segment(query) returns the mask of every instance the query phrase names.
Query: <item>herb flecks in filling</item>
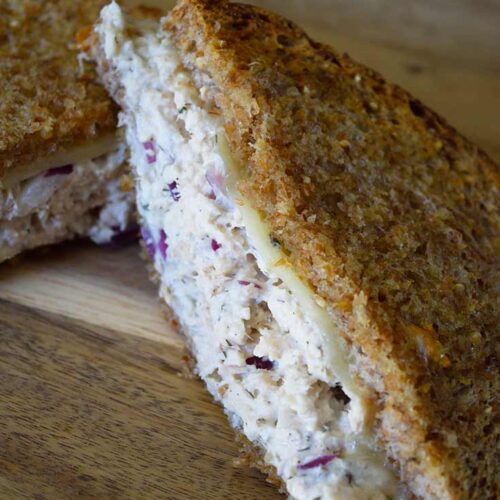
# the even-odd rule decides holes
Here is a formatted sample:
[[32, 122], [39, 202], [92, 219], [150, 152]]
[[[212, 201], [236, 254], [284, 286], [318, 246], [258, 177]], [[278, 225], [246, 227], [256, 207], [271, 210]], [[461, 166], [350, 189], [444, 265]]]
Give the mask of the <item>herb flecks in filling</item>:
[[[125, 121], [138, 181], [138, 208], [151, 236], [146, 233], [146, 245], [164, 231], [168, 245], [167, 260], [156, 250], [153, 256], [155, 268], [161, 279], [160, 294], [174, 310], [184, 329], [197, 362], [197, 371], [214, 397], [222, 403], [233, 425], [264, 452], [265, 459], [285, 481], [289, 493], [296, 498], [330, 498], [335, 495], [353, 498], [382, 498], [395, 492], [393, 477], [370, 448], [360, 429], [361, 409], [335, 390], [341, 383], [326, 353], [324, 333], [305, 305], [272, 270], [272, 263], [266, 262], [247, 232], [240, 209], [227, 184], [230, 174], [227, 159], [221, 151], [224, 136], [222, 117], [208, 109], [200, 98], [208, 92], [207, 88], [197, 89], [167, 37], [152, 34], [125, 45], [111, 59], [121, 77], [127, 109]], [[112, 5], [105, 9], [105, 31], [119, 38], [119, 7]], [[182, 189], [181, 197], [165, 196], [164, 190], [174, 180]], [[155, 163], [149, 163], [143, 144], [149, 140], [155, 145]], [[283, 250], [277, 239], [264, 232], [267, 245], [274, 251]], [[128, 69], [137, 62], [149, 70], [140, 78]], [[356, 483], [347, 480], [355, 476]]]

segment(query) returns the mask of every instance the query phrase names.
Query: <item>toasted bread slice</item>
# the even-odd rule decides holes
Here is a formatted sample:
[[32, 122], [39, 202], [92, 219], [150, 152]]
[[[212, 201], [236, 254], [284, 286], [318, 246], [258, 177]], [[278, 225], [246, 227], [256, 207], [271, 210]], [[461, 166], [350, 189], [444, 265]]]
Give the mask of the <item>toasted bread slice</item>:
[[179, 318], [197, 361], [197, 370], [216, 399], [222, 403], [233, 425], [254, 444], [294, 498], [378, 498], [408, 493], [424, 498], [496, 498], [498, 430], [494, 400], [499, 388], [498, 366], [499, 170], [487, 156], [409, 94], [358, 63], [315, 42], [294, 24], [263, 9], [223, 1], [183, 0], [166, 19], [160, 32], [134, 36], [116, 3], [103, 10], [95, 53], [104, 81], [122, 107], [138, 183], [138, 208], [144, 224], [143, 237], [161, 281], [160, 292]]

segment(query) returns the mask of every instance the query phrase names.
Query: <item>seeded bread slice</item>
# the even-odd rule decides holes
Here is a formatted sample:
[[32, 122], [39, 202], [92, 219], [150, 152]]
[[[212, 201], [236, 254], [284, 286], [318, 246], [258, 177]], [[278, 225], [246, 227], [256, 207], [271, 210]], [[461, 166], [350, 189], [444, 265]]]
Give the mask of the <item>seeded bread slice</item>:
[[409, 94], [353, 60], [313, 41], [293, 23], [262, 9], [224, 1], [182, 0], [164, 23], [194, 78], [211, 88], [210, 96], [223, 114], [231, 150], [247, 171], [238, 189], [260, 213], [297, 273], [318, 295], [333, 318], [341, 325], [362, 382], [377, 394], [376, 431], [388, 456], [400, 464], [402, 476], [416, 495], [428, 498], [495, 498], [498, 494], [498, 407], [493, 403], [499, 389], [497, 346], [499, 330], [499, 169], [487, 156]]

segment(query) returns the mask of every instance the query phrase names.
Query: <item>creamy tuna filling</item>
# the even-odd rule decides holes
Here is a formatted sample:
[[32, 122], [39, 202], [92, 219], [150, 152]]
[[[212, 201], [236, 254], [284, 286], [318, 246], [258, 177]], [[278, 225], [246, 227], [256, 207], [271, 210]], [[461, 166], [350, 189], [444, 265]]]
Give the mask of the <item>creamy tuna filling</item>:
[[96, 158], [50, 168], [18, 182], [0, 191], [0, 262], [24, 250], [59, 241], [74, 236], [89, 236], [98, 243], [108, 242], [124, 232], [131, 222], [133, 211], [133, 197], [131, 181], [127, 186], [126, 179], [125, 148], [123, 143], [112, 152]]
[[[197, 362], [197, 369], [213, 396], [221, 402], [234, 427], [244, 433], [263, 453], [265, 460], [275, 467], [292, 497], [303, 499], [326, 498], [384, 498], [398, 495], [398, 486], [393, 474], [384, 464], [383, 456], [375, 452], [366, 420], [366, 403], [346, 370], [340, 341], [328, 341], [329, 331], [312, 305], [313, 297], [302, 300], [266, 256], [273, 255], [272, 241], [268, 238], [269, 249], [263, 249], [262, 238], [245, 225], [251, 219], [235, 200], [229, 180], [234, 173], [230, 158], [221, 146], [224, 142], [222, 122], [215, 109], [207, 109], [203, 101], [207, 88], [197, 89], [165, 34], [148, 34], [132, 41], [123, 38], [124, 22], [118, 7], [112, 4], [104, 10], [101, 34], [106, 57], [116, 69], [123, 91], [120, 95], [131, 153], [138, 180], [137, 205], [144, 224], [143, 238], [161, 280], [160, 294], [173, 309], [184, 327]], [[262, 234], [263, 223], [252, 221]], [[331, 355], [332, 344], [338, 350]]]

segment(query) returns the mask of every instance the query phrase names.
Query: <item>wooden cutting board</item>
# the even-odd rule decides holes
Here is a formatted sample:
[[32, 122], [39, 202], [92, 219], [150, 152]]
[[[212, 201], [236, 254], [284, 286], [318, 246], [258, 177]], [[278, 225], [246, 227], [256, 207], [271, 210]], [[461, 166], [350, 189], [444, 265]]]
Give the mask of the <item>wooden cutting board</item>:
[[[182, 342], [162, 316], [154, 287], [148, 280], [136, 246], [118, 250], [95, 247], [88, 243], [76, 242], [29, 255], [0, 267], [0, 499], [89, 499], [241, 499], [282, 498], [259, 473], [237, 463], [238, 450], [221, 409], [210, 400], [199, 381], [183, 376]], [[375, 0], [366, 3], [343, 0], [266, 0], [307, 27], [323, 41], [329, 41], [407, 87], [471, 136], [496, 158], [500, 160], [500, 54], [500, 37], [492, 35], [500, 24], [500, 10], [493, 2], [460, 0], [415, 0], [409, 4], [393, 0]]]

